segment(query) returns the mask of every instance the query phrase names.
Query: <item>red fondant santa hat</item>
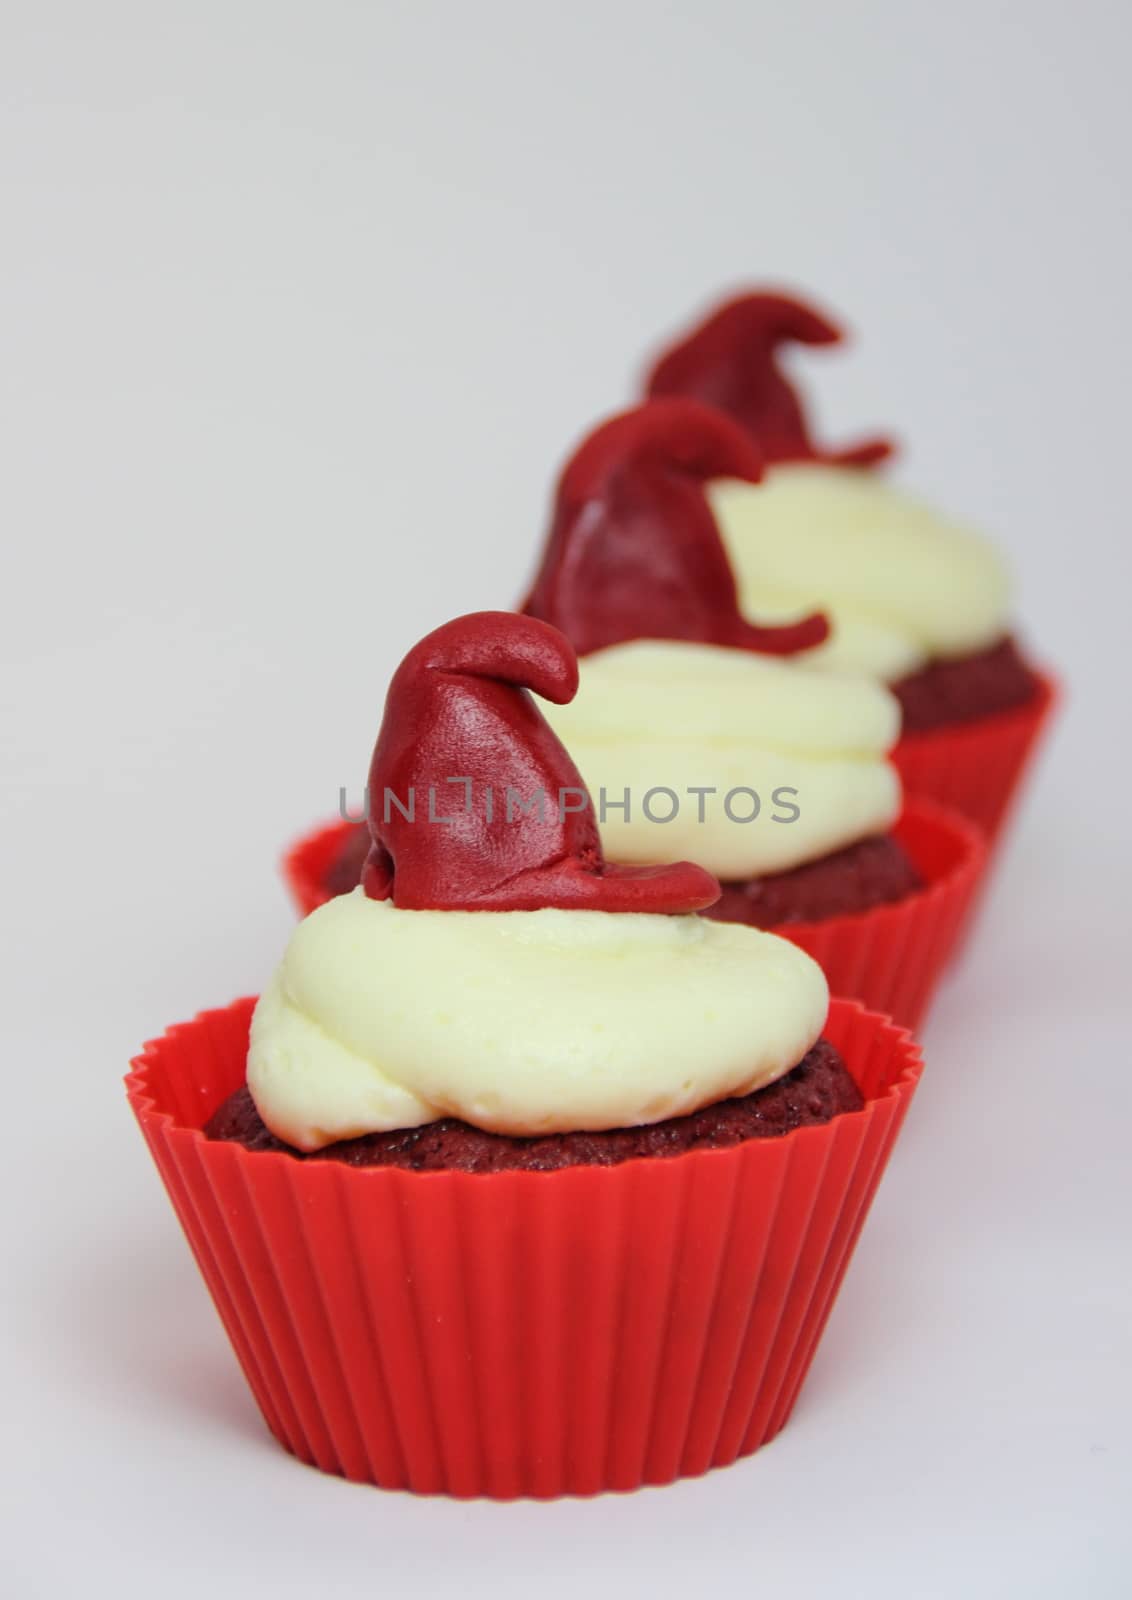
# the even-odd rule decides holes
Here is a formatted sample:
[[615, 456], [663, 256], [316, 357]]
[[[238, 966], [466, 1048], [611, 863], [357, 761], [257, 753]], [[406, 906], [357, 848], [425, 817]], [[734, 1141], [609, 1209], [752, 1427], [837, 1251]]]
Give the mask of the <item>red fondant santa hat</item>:
[[759, 447], [766, 462], [815, 460], [844, 465], [871, 466], [890, 456], [892, 442], [876, 438], [842, 450], [828, 451], [812, 442], [799, 396], [779, 366], [779, 351], [788, 344], [827, 345], [841, 342], [844, 333], [834, 323], [804, 303], [781, 294], [758, 292], [738, 296], [721, 305], [681, 341], [662, 354], [645, 380], [648, 397], [686, 396], [715, 407], [735, 419]]
[[580, 654], [638, 638], [676, 639], [777, 654], [809, 648], [823, 641], [828, 629], [820, 615], [783, 627], [756, 627], [739, 612], [735, 581], [704, 487], [711, 478], [736, 478], [758, 483], [762, 469], [761, 454], [736, 423], [717, 411], [691, 400], [657, 400], [610, 419], [583, 442], [561, 475], [543, 562], [523, 610], [562, 629]]
[[559, 704], [572, 700], [579, 682], [575, 652], [563, 635], [543, 622], [509, 613], [485, 612], [457, 618], [429, 634], [406, 656], [391, 681], [369, 775], [371, 850], [361, 877], [365, 894], [410, 909], [530, 911], [548, 907], [610, 911], [684, 913], [702, 909], [717, 900], [720, 886], [710, 874], [690, 863], [638, 868], [612, 866], [604, 860], [592, 804], [577, 769], [527, 691]]

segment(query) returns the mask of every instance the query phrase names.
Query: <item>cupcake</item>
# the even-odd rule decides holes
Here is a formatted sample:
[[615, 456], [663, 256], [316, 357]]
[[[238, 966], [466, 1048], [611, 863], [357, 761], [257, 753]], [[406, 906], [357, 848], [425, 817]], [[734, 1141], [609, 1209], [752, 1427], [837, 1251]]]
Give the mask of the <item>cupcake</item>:
[[745, 620], [705, 486], [716, 479], [741, 480], [756, 496], [762, 467], [757, 450], [732, 421], [692, 401], [656, 401], [606, 422], [583, 443], [561, 475], [547, 547], [525, 610], [563, 630], [580, 654], [581, 689], [576, 699], [547, 713], [597, 799], [604, 849], [611, 860], [641, 865], [670, 853], [690, 855], [721, 879], [722, 895], [708, 915], [776, 930], [819, 956], [832, 986], [914, 1027], [922, 1015], [981, 866], [981, 845], [967, 824], [932, 807], [903, 804], [900, 780], [889, 754], [899, 734], [900, 707], [885, 686], [866, 678], [814, 671], [806, 662], [828, 632], [820, 614], [769, 627]]
[[[984, 860], [981, 841], [962, 819], [924, 802], [905, 804], [891, 751], [899, 734], [899, 706], [885, 686], [866, 678], [812, 670], [810, 663], [829, 631], [820, 614], [765, 627], [745, 620], [705, 485], [724, 477], [757, 486], [762, 471], [758, 451], [730, 419], [693, 402], [658, 400], [606, 423], [583, 443], [561, 476], [545, 558], [524, 609], [564, 631], [580, 655], [582, 691], [574, 702], [546, 710], [595, 796], [605, 852], [615, 862], [644, 866], [674, 853], [699, 861], [721, 880], [723, 890], [708, 915], [780, 932], [819, 958], [835, 993], [850, 994], [912, 1028], [919, 1024], [964, 917]], [[357, 884], [368, 842], [364, 825], [335, 824], [300, 841], [284, 863], [288, 880], [304, 912]]]
[[772, 622], [818, 606], [830, 623], [829, 637], [811, 654], [814, 665], [867, 674], [888, 684], [901, 705], [903, 724], [895, 759], [912, 791], [956, 807], [993, 837], [1000, 827], [1053, 704], [1054, 685], [1026, 659], [1012, 632], [1010, 586], [1004, 562], [990, 543], [890, 484], [872, 468], [892, 454], [888, 440], [876, 439], [835, 451], [815, 443], [794, 387], [780, 368], [781, 351], [790, 344], [829, 345], [842, 338], [839, 329], [813, 309], [781, 295], [755, 293], [729, 301], [659, 359], [645, 381], [649, 396], [699, 399], [731, 417], [762, 452], [768, 468], [756, 493], [739, 477], [718, 477], [706, 486], [738, 584], [740, 609], [749, 618]]
[[300, 1459], [358, 1481], [457, 1495], [548, 1496], [661, 1483], [731, 1461], [771, 1438], [788, 1418], [921, 1068], [909, 1036], [853, 1003], [834, 1002], [814, 961], [774, 935], [697, 916], [719, 889], [699, 865], [609, 865], [582, 779], [531, 697], [567, 704], [578, 685], [575, 654], [562, 634], [534, 619], [489, 612], [446, 624], [410, 652], [392, 681], [370, 773], [370, 846], [359, 886], [303, 921], [262, 998], [198, 1017], [145, 1047], [128, 1080], [130, 1099], [269, 1428]]

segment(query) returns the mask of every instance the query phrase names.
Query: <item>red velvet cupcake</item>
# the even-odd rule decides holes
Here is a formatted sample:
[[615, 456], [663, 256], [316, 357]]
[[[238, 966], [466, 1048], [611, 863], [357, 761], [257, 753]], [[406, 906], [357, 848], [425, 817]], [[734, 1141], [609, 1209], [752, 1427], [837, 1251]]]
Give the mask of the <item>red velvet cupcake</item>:
[[[567, 703], [578, 684], [575, 656], [564, 636], [536, 620], [488, 612], [446, 625], [412, 650], [393, 679], [371, 770], [371, 840], [360, 885], [302, 922], [262, 999], [200, 1016], [147, 1046], [127, 1081], [131, 1101], [268, 1426], [302, 1460], [362, 1482], [458, 1495], [549, 1496], [659, 1483], [727, 1463], [775, 1435], [791, 1410], [920, 1071], [918, 1052], [887, 1020], [829, 998], [819, 968], [800, 951], [769, 933], [697, 917], [719, 888], [697, 865], [614, 866], [604, 860], [592, 806], [511, 806], [511, 797], [586, 795], [582, 779], [531, 698]], [[443, 805], [455, 786], [467, 803]]]
[[768, 467], [757, 494], [739, 480], [719, 476], [707, 487], [737, 580], [742, 614], [765, 622], [818, 606], [831, 622], [831, 637], [811, 656], [816, 664], [872, 675], [889, 684], [903, 707], [903, 735], [894, 757], [911, 792], [960, 809], [991, 837], [997, 835], [1056, 698], [1053, 682], [1028, 661], [1013, 637], [1008, 580], [1003, 563], [988, 543], [891, 486], [873, 467], [892, 454], [889, 442], [880, 438], [839, 450], [824, 449], [813, 439], [799, 396], [779, 364], [789, 344], [834, 345], [842, 333], [827, 317], [796, 300], [774, 293], [750, 293], [726, 302], [657, 360], [645, 383], [650, 397], [692, 397], [729, 415], [761, 450]]
[[[636, 867], [679, 853], [705, 864], [724, 885], [710, 916], [778, 931], [819, 958], [834, 992], [853, 995], [911, 1028], [920, 1023], [970, 902], [984, 857], [981, 840], [963, 820], [928, 804], [902, 808], [900, 780], [888, 754], [897, 739], [900, 709], [890, 692], [874, 682], [818, 672], [798, 662], [824, 639], [827, 624], [817, 615], [768, 629], [745, 622], [704, 484], [722, 476], [757, 484], [762, 467], [756, 450], [730, 420], [693, 402], [658, 401], [609, 421], [584, 441], [561, 475], [546, 553], [525, 609], [564, 630], [582, 657], [579, 697], [546, 712], [584, 774], [609, 858]], [[364, 827], [343, 825], [302, 840], [287, 859], [286, 872], [303, 911], [357, 884], [366, 838]]]
[[596, 798], [606, 853], [615, 860], [641, 865], [669, 853], [685, 854], [707, 866], [723, 883], [723, 895], [709, 915], [775, 930], [819, 954], [834, 992], [852, 994], [910, 1026], [918, 1025], [966, 909], [982, 863], [982, 845], [969, 826], [936, 808], [902, 808], [900, 780], [889, 756], [899, 731], [899, 706], [886, 688], [870, 680], [816, 671], [804, 661], [827, 635], [820, 614], [763, 626], [745, 621], [705, 485], [719, 479], [743, 482], [755, 495], [762, 470], [759, 454], [733, 421], [692, 401], [655, 401], [603, 424], [582, 444], [561, 475], [547, 548], [525, 609], [566, 631], [580, 653], [581, 689], [574, 702], [547, 712]]

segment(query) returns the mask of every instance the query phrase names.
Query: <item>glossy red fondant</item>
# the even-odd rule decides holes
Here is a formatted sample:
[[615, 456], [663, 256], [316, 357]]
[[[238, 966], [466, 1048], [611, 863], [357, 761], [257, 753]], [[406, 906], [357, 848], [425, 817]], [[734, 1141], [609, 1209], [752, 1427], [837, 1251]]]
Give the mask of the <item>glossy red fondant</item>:
[[799, 396], [780, 366], [780, 352], [792, 343], [815, 346], [841, 343], [844, 332], [823, 315], [802, 302], [782, 294], [758, 292], [741, 295], [722, 304], [686, 337], [663, 353], [646, 377], [646, 394], [651, 398], [681, 396], [696, 399], [731, 416], [758, 446], [766, 463], [807, 460], [868, 467], [885, 459], [893, 452], [892, 442], [879, 437], [839, 450], [826, 450], [813, 442]]
[[564, 631], [580, 655], [637, 638], [676, 639], [777, 654], [811, 648], [824, 640], [828, 627], [820, 615], [784, 627], [756, 627], [739, 612], [734, 576], [704, 490], [709, 479], [729, 477], [758, 483], [763, 468], [760, 453], [734, 421], [692, 400], [658, 400], [609, 419], [585, 440], [565, 467], [556, 494], [552, 523], [540, 569], [524, 610]]
[[435, 630], [408, 653], [392, 679], [369, 774], [369, 822], [372, 844], [361, 878], [366, 895], [407, 909], [534, 910], [546, 907], [611, 911], [681, 913], [701, 910], [714, 902], [721, 891], [714, 877], [691, 863], [633, 869], [605, 863], [592, 803], [578, 770], [540, 712], [529, 690], [559, 705], [573, 699], [579, 681], [575, 652], [563, 634], [541, 621], [504, 612], [481, 612], [456, 619]]

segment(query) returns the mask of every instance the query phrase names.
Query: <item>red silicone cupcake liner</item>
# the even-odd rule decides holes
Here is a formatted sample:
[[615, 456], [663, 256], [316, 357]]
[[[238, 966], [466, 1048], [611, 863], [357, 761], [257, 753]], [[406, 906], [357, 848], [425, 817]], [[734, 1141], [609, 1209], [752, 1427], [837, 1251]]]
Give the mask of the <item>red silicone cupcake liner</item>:
[[923, 1021], [942, 973], [954, 955], [985, 866], [986, 848], [980, 832], [958, 814], [919, 800], [909, 800], [893, 831], [924, 878], [925, 888], [896, 902], [811, 923], [783, 924], [772, 931], [800, 946], [822, 966], [833, 994], [855, 997], [872, 1010], [888, 1014], [905, 1027], [916, 1030]]
[[297, 841], [285, 855], [282, 865], [283, 875], [291, 896], [301, 915], [305, 916], [333, 897], [327, 885], [327, 877], [340, 855], [356, 832], [365, 827], [364, 823], [338, 820], [321, 826]]
[[[888, 1014], [905, 1027], [918, 1028], [944, 968], [953, 955], [985, 863], [985, 849], [980, 833], [960, 816], [927, 802], [909, 801], [894, 831], [917, 865], [927, 888], [891, 905], [816, 922], [783, 925], [773, 930], [806, 950], [823, 966], [832, 994], [856, 997], [871, 1009]], [[299, 910], [305, 915], [330, 899], [325, 876], [359, 825], [340, 821], [321, 828], [298, 842], [284, 859], [284, 875]]]
[[146, 1046], [126, 1081], [129, 1099], [270, 1432], [301, 1460], [355, 1481], [453, 1496], [550, 1497], [661, 1484], [731, 1462], [775, 1436], [790, 1414], [923, 1066], [910, 1035], [852, 1002], [834, 1001], [825, 1033], [842, 1052], [867, 1101], [863, 1110], [774, 1139], [603, 1168], [481, 1174], [353, 1168], [206, 1140], [199, 1130], [243, 1078], [252, 999], [174, 1028]]
[[906, 735], [895, 747], [892, 758], [901, 775], [906, 793], [945, 805], [977, 824], [993, 847], [1003, 830], [1012, 805], [1058, 703], [1061, 691], [1054, 677], [1038, 673], [1039, 691], [1029, 705], [962, 725]]

